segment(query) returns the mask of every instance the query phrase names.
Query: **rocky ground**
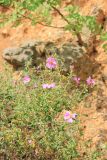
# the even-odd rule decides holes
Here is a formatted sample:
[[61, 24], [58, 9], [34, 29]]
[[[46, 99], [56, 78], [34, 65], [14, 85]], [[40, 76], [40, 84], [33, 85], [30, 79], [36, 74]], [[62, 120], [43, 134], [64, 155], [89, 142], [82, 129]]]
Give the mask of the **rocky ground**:
[[[79, 63], [75, 65], [75, 72], [84, 79], [86, 77], [92, 75], [99, 87], [98, 87], [96, 92], [92, 94], [92, 96], [87, 98], [85, 103], [84, 104], [83, 103], [79, 105], [79, 109], [77, 111], [81, 116], [81, 123], [83, 128], [84, 134], [83, 139], [86, 140], [91, 140], [92, 142], [92, 146], [96, 145], [100, 143], [101, 144], [107, 143], [107, 54], [105, 54], [102, 48], [102, 44], [97, 46], [97, 53], [93, 53], [92, 55], [88, 56], [83, 59], [81, 59]], [[39, 25], [39, 24], [35, 26], [32, 26], [28, 20], [24, 20], [22, 24], [19, 27], [15, 28], [10, 27], [12, 26], [7, 26], [1, 29], [0, 30], [0, 70], [3, 71], [3, 65], [4, 61], [2, 57], [2, 52], [5, 48], [10, 47], [18, 46], [19, 44], [23, 43], [27, 40], [31, 40], [48, 41], [52, 41], [58, 44], [68, 42], [72, 40], [72, 36], [68, 31], [64, 31], [60, 29], [53, 28]], [[88, 15], [91, 11], [93, 7], [100, 6], [100, 7], [104, 12], [107, 17], [107, 1], [105, 0], [78, 0], [78, 2], [74, 0], [73, 3], [79, 5], [83, 14]], [[55, 26], [63, 26], [65, 22], [56, 14], [58, 13], [54, 13], [53, 24]], [[107, 160], [107, 154], [106, 152], [103, 159]], [[70, 1], [65, 1], [64, 5], [71, 3]], [[84, 105], [85, 104], [86, 104], [85, 108]]]

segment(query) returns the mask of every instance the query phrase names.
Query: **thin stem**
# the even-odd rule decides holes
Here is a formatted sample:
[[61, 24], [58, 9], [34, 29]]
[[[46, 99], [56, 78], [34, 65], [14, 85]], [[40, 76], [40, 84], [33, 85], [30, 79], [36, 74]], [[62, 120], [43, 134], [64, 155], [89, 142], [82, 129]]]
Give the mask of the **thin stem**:
[[[72, 29], [75, 33], [78, 39], [78, 41], [79, 45], [84, 46], [84, 43], [80, 34], [80, 33], [76, 31], [74, 27]], [[67, 18], [61, 13], [59, 9], [58, 10], [55, 6], [51, 6], [56, 12], [57, 10], [57, 13], [61, 16], [64, 21], [66, 21], [70, 26], [71, 24]], [[44, 26], [54, 28], [60, 29], [64, 29], [66, 27], [58, 27], [50, 25], [44, 24], [43, 23], [38, 21], [39, 22], [35, 22], [37, 23]], [[31, 22], [33, 19], [25, 15], [24, 15], [19, 12], [18, 13], [18, 14], [25, 18], [30, 20]]]
[[[46, 24], [42, 24], [44, 23], [37, 21], [39, 22], [35, 22], [37, 23], [44, 26], [54, 28], [60, 29], [64, 29], [64, 27], [58, 27]], [[17, 14], [19, 14], [25, 18], [30, 20], [31, 22], [32, 20], [33, 19], [25, 15], [23, 15], [19, 13]]]
[[[75, 33], [78, 39], [78, 43], [83, 46], [84, 44], [81, 36], [79, 32], [78, 34], [75, 29], [76, 28], [72, 28], [72, 29]], [[68, 21], [69, 20], [65, 18], [65, 17], [56, 7], [52, 6], [51, 6], [56, 12], [57, 10], [57, 12], [62, 18], [64, 20], [70, 25], [72, 24]]]
[[64, 18], [66, 17], [56, 8], [57, 7], [51, 6], [56, 12], [57, 10], [57, 12], [62, 18], [63, 19], [69, 24], [71, 23], [67, 20], [69, 19]]

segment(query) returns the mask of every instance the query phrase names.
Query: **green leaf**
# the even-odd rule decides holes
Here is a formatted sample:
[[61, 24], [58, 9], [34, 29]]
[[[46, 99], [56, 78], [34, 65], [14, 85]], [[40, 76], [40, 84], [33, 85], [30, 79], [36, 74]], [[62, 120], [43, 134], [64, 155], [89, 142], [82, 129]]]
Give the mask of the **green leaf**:
[[100, 40], [106, 41], [107, 39], [107, 32], [103, 34], [102, 34], [100, 38], [102, 39]]
[[106, 53], [107, 51], [107, 44], [105, 44], [104, 43], [103, 48], [105, 51]]
[[10, 5], [12, 2], [12, 0], [0, 0], [0, 4], [6, 6]]
[[44, 0], [26, 0], [28, 1], [24, 0], [22, 4], [24, 8], [25, 8], [31, 11], [35, 11], [42, 3], [43, 5]]

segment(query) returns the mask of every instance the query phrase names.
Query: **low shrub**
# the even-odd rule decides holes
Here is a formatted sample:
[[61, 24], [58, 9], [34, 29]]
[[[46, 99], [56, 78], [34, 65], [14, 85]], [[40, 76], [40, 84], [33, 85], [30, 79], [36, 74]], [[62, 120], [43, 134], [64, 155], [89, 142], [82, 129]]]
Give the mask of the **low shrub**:
[[[79, 151], [77, 151], [79, 131], [79, 119], [75, 117], [72, 117], [75, 107], [88, 93], [88, 86], [78, 78], [74, 78], [73, 70], [66, 76], [62, 75], [57, 60], [53, 68], [47, 67], [43, 70], [39, 69], [40, 68], [34, 69], [36, 68], [31, 69], [27, 67], [22, 73], [22, 74], [18, 80], [14, 80], [12, 75], [12, 71], [7, 68], [4, 73], [0, 73], [0, 115], [1, 113], [0, 120], [0, 153], [3, 158], [12, 160], [16, 159], [45, 160], [51, 159], [56, 160], [69, 160], [78, 158], [79, 154]], [[64, 114], [69, 117], [64, 118]], [[53, 62], [49, 62], [50, 66]], [[70, 115], [66, 114], [70, 113]]]

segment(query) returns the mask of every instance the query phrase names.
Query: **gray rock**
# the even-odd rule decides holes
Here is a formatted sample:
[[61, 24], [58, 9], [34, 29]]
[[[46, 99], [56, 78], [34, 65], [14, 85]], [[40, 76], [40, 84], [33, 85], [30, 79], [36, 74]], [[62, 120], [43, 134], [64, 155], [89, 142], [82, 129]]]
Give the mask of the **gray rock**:
[[14, 66], [18, 66], [16, 67], [20, 66], [24, 66], [25, 64], [25, 62], [29, 61], [33, 56], [34, 53], [33, 50], [29, 49], [15, 48], [8, 48], [4, 50], [3, 54], [3, 58], [8, 61], [8, 62]]
[[45, 51], [46, 55], [58, 54], [59, 56], [60, 53], [59, 48], [58, 50], [58, 46], [57, 48], [56, 45], [52, 42], [47, 42], [45, 45]]
[[85, 53], [83, 49], [82, 50], [82, 46], [81, 48], [80, 46], [69, 43], [65, 43], [65, 45], [64, 43], [60, 49], [60, 53], [63, 58], [64, 58], [66, 63], [69, 63], [67, 62], [72, 63], [73, 63], [77, 61], [77, 59], [81, 58], [84, 54]]
[[65, 66], [69, 67], [71, 63], [76, 62], [77, 59], [83, 56], [84, 52], [84, 51], [80, 46], [71, 44], [72, 43], [66, 43], [62, 45], [58, 48], [55, 44], [56, 43], [51, 42], [33, 41], [28, 41], [16, 48], [8, 48], [3, 51], [3, 58], [13, 65], [15, 67], [24, 66], [26, 62], [28, 62], [30, 59], [31, 65], [40, 65], [41, 62], [42, 64], [44, 60], [50, 55], [56, 54], [63, 58], [65, 62]]
[[36, 46], [42, 42], [34, 40], [28, 40], [30, 41], [26, 41], [18, 47], [23, 48], [25, 49], [26, 48], [31, 48]]

